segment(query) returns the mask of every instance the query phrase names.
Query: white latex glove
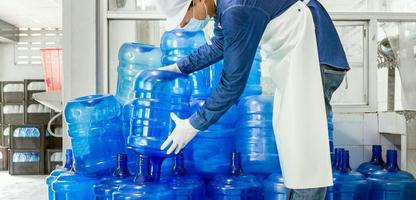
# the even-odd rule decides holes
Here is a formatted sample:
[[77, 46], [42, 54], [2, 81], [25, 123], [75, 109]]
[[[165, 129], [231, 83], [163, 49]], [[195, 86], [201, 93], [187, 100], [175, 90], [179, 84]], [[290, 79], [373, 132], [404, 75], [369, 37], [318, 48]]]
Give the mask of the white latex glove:
[[162, 70], [174, 72], [178, 73], [182, 73], [176, 63], [174, 64], [163, 67], [158, 68], [158, 70]]
[[198, 131], [197, 129], [196, 129], [190, 124], [189, 119], [181, 119], [177, 117], [174, 113], [171, 113], [171, 117], [174, 122], [175, 122], [176, 126], [173, 131], [161, 146], [159, 149], [164, 150], [170, 143], [171, 145], [167, 151], [168, 155], [174, 152], [177, 154], [195, 137]]

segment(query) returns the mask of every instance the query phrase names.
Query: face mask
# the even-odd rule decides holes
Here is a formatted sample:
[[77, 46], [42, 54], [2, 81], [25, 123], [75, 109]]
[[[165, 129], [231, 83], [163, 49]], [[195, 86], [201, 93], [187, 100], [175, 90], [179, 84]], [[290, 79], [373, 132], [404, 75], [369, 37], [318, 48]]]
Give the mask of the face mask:
[[195, 17], [191, 18], [191, 19], [186, 26], [185, 26], [182, 28], [188, 31], [200, 31], [204, 29], [209, 22], [210, 18], [207, 12], [207, 8], [205, 4], [204, 3], [206, 14], [206, 18], [202, 20], [196, 19]]

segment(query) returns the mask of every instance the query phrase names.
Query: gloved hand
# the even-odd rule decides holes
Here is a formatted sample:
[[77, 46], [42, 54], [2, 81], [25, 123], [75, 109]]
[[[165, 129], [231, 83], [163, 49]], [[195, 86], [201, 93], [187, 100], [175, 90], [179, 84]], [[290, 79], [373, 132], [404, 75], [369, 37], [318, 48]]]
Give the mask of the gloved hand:
[[174, 122], [175, 122], [176, 126], [173, 131], [161, 146], [159, 149], [164, 150], [170, 143], [171, 145], [167, 151], [167, 154], [171, 154], [174, 150], [175, 154], [177, 154], [195, 137], [198, 131], [197, 129], [196, 129], [190, 124], [189, 119], [181, 119], [177, 117], [174, 113], [171, 113], [171, 117]]
[[163, 67], [158, 68], [158, 70], [162, 70], [174, 72], [178, 73], [182, 73], [176, 63], [174, 64]]

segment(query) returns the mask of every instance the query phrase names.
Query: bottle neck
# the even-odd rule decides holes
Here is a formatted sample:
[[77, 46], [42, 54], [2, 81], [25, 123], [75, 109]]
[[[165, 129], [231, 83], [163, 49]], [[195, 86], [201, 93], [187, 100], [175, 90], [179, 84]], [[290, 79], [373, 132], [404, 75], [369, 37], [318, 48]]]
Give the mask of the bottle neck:
[[395, 150], [388, 150], [387, 153], [387, 164], [386, 169], [391, 172], [395, 172], [400, 171], [400, 168], [398, 167], [397, 158], [397, 151]]
[[241, 154], [238, 152], [232, 152], [231, 157], [230, 170], [230, 174], [235, 176], [239, 176], [243, 174], [243, 171], [241, 165]]
[[382, 158], [382, 150], [380, 145], [374, 145], [372, 151], [372, 157], [370, 162], [380, 164], [384, 164], [384, 162]]
[[117, 167], [115, 171], [113, 172], [113, 176], [120, 177], [126, 177], [130, 176], [130, 174], [128, 170], [128, 162], [127, 154], [118, 154], [117, 157]]
[[71, 149], [67, 149], [66, 152], [66, 162], [64, 166], [65, 169], [70, 170], [72, 168], [73, 162], [73, 154]]
[[134, 179], [134, 182], [137, 184], [141, 184], [149, 181], [149, 161], [145, 156], [141, 155], [139, 155], [138, 164], [138, 170], [136, 175]]
[[342, 155], [341, 156], [341, 162], [340, 173], [347, 173], [351, 172], [351, 168], [349, 162], [349, 151], [343, 151]]
[[342, 155], [345, 150], [342, 148], [338, 149], [338, 151], [336, 157], [336, 162], [335, 167], [338, 171], [339, 170], [341, 169], [342, 159]]
[[173, 171], [173, 175], [176, 176], [184, 176], [186, 175], [186, 171], [184, 165], [184, 157], [182, 152], [181, 154], [180, 154], [175, 157], [174, 156]]

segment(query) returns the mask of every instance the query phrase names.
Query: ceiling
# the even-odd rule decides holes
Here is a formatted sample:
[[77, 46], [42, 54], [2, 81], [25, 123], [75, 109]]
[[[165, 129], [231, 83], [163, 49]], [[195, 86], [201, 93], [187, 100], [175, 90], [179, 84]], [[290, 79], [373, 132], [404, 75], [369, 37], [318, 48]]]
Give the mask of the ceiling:
[[62, 0], [0, 0], [0, 19], [21, 28], [62, 28]]

